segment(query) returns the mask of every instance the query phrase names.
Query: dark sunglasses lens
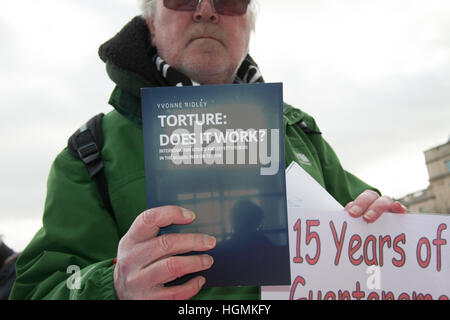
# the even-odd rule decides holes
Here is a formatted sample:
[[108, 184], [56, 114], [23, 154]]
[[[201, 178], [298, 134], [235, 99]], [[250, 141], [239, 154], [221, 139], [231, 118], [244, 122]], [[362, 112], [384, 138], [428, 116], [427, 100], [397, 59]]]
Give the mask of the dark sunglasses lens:
[[[250, 1], [248, 0], [212, 0], [215, 9], [218, 14], [232, 16], [244, 15], [246, 13], [248, 5]], [[164, 6], [169, 9], [180, 11], [195, 11], [198, 5], [198, 0], [164, 0]]]
[[233, 16], [243, 15], [246, 13], [249, 2], [249, 0], [214, 0], [214, 7], [217, 13], [224, 15]]
[[198, 0], [164, 0], [164, 6], [169, 9], [180, 11], [195, 11], [197, 7], [198, 3]]

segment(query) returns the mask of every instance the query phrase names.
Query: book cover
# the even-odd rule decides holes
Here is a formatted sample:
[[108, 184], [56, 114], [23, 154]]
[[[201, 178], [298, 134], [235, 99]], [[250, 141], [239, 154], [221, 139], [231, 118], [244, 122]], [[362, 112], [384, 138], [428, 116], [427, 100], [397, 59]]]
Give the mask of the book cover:
[[290, 285], [289, 248], [287, 222], [282, 87], [281, 83], [266, 84], [215, 85], [207, 86], [143, 88], [142, 93], [142, 109], [146, 181], [147, 208], [169, 205], [177, 205], [191, 210], [196, 213], [197, 219], [192, 225], [172, 226], [161, 229], [161, 233], [200, 233], [217, 237], [216, 249], [206, 252], [215, 259], [211, 269], [175, 280], [173, 284], [182, 283], [201, 273], [206, 279], [205, 287], [254, 286], [271, 285]]

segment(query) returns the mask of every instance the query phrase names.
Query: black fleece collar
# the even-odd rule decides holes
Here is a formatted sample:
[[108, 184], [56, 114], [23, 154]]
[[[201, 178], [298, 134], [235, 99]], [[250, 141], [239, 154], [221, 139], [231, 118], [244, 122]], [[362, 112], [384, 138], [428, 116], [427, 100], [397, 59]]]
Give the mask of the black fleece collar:
[[[157, 71], [151, 58], [156, 54], [156, 49], [151, 45], [150, 34], [145, 21], [141, 16], [137, 16], [130, 21], [121, 31], [110, 40], [101, 46], [99, 50], [99, 56], [105, 63], [114, 65], [116, 67], [125, 71], [131, 72], [146, 80], [152, 86], [167, 86], [167, 84]], [[114, 81], [117, 79], [111, 79]]]

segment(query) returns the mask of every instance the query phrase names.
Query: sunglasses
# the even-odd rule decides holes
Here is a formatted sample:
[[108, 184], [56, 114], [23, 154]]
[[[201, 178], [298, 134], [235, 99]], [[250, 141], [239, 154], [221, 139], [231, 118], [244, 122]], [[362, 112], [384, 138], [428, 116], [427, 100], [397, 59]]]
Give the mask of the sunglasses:
[[[250, 0], [210, 0], [212, 6], [216, 13], [227, 16], [240, 16], [245, 14]], [[164, 0], [164, 5], [166, 8], [178, 11], [196, 11], [202, 0]]]

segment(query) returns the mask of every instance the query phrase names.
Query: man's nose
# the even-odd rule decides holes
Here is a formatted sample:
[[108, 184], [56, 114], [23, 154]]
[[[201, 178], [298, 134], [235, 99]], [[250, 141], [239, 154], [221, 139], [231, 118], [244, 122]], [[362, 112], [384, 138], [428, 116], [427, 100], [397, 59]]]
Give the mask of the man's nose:
[[200, 0], [196, 9], [193, 15], [193, 18], [195, 22], [207, 21], [208, 22], [214, 23], [218, 23], [219, 19], [219, 16], [215, 10], [212, 3], [212, 0]]

